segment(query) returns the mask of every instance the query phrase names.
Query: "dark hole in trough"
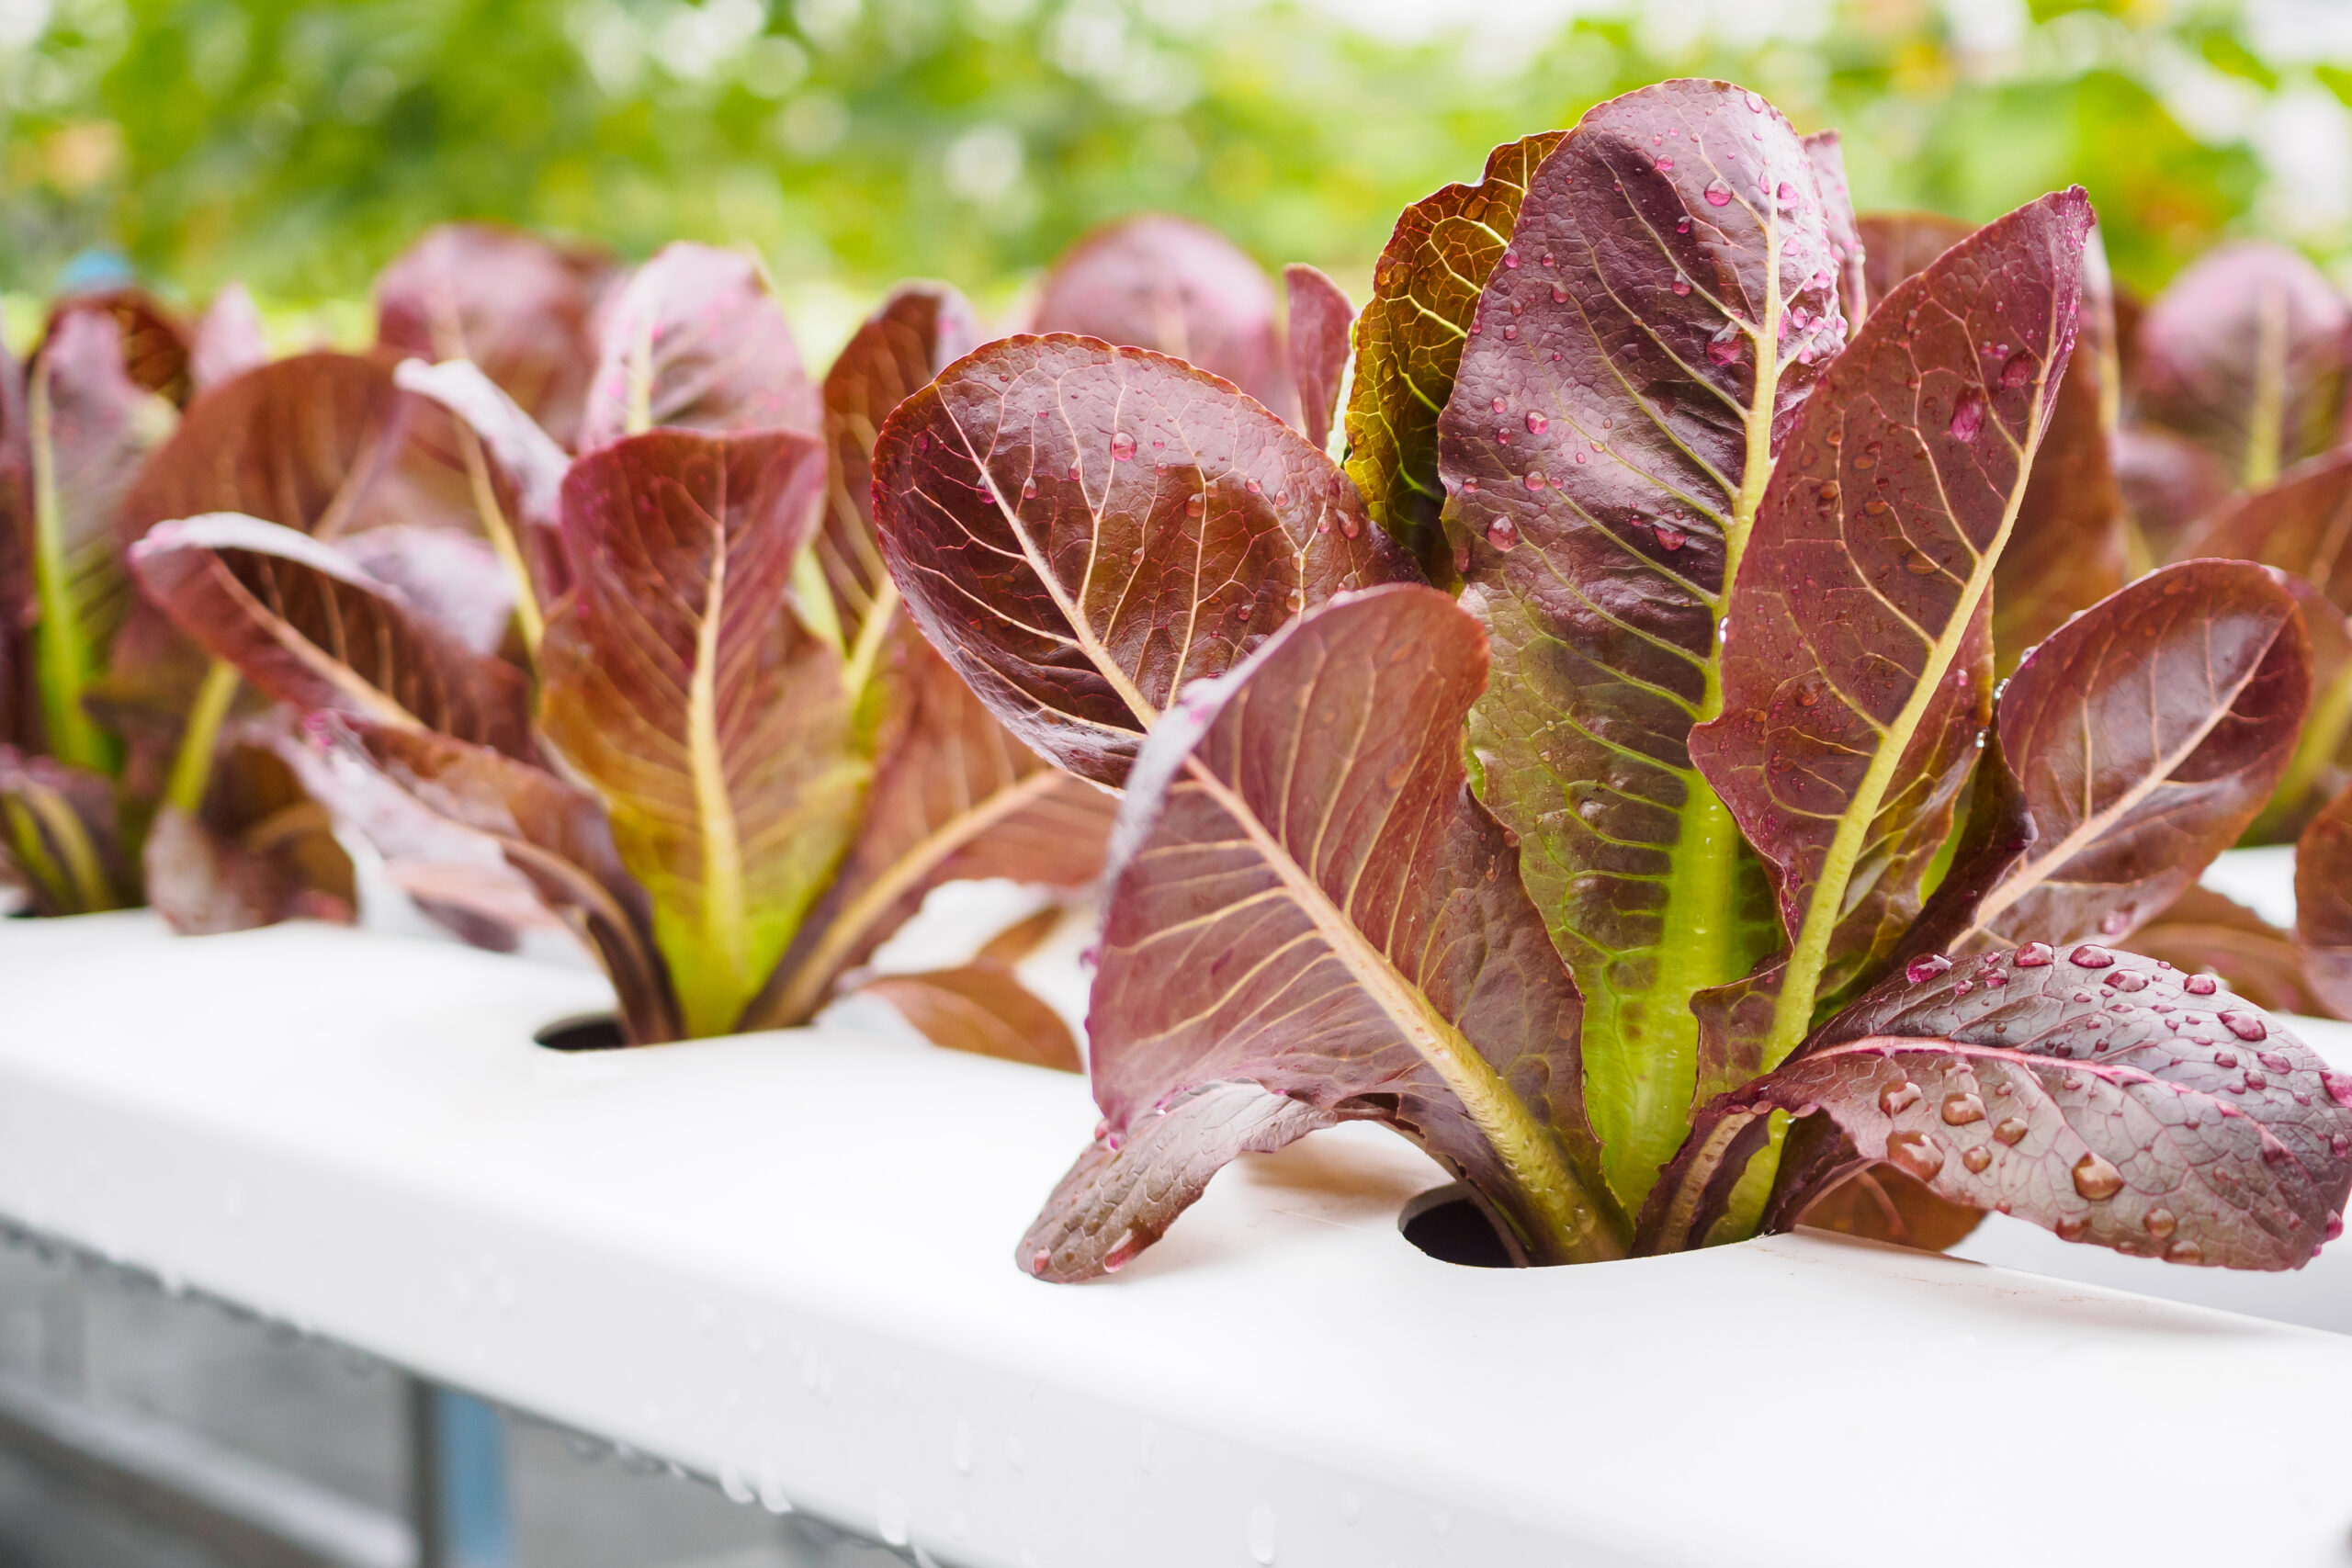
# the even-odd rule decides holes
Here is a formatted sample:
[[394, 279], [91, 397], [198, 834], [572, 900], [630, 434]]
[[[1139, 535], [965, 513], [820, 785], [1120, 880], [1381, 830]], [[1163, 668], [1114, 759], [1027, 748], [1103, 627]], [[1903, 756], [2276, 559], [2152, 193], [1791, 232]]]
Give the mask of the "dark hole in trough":
[[1464, 1186], [1455, 1183], [1419, 1194], [1406, 1204], [1398, 1221], [1403, 1236], [1427, 1255], [1447, 1263], [1476, 1268], [1510, 1268], [1519, 1266], [1519, 1259]]
[[580, 1016], [558, 1021], [537, 1031], [533, 1037], [536, 1043], [544, 1047], [563, 1052], [586, 1052], [623, 1048], [628, 1044], [616, 1015], [605, 1013]]

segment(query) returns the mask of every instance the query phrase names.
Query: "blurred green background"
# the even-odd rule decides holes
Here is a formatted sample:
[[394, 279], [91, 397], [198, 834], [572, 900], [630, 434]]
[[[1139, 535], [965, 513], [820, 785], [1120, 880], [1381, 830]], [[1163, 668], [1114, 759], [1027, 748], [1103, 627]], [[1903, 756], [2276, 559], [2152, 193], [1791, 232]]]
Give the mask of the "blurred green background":
[[1663, 0], [1615, 5], [1543, 0], [0, 0], [0, 280], [20, 324], [72, 258], [106, 247], [181, 299], [240, 276], [281, 312], [341, 300], [322, 320], [356, 324], [368, 277], [420, 228], [443, 218], [492, 216], [598, 238], [633, 256], [675, 236], [756, 245], [823, 349], [874, 292], [902, 275], [944, 276], [996, 305], [1090, 224], [1142, 207], [1165, 208], [1211, 220], [1266, 262], [1314, 260], [1360, 293], [1398, 207], [1449, 179], [1474, 177], [1492, 143], [1572, 119], [1597, 98], [1668, 74], [1724, 74], [1766, 92], [1803, 128], [1842, 126], [1859, 204], [1932, 207], [1980, 220], [2068, 180], [2089, 186], [2120, 276], [2147, 290], [2222, 234], [2264, 233], [2299, 244], [2342, 277], [2352, 256], [2352, 1]]

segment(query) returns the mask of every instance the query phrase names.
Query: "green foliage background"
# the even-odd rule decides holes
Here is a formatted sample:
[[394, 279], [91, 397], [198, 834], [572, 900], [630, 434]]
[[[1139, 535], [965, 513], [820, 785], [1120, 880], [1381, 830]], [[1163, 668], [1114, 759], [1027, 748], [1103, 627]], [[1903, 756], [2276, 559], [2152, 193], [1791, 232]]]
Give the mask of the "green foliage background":
[[597, 237], [633, 255], [677, 236], [756, 244], [786, 288], [861, 298], [907, 274], [944, 276], [997, 302], [1090, 224], [1142, 207], [1206, 218], [1266, 261], [1316, 260], [1361, 290], [1397, 208], [1448, 179], [1473, 177], [1493, 142], [1572, 119], [1598, 98], [1670, 73], [1724, 74], [1765, 91], [1804, 128], [1842, 126], [1861, 205], [1934, 207], [1980, 220], [2070, 179], [2090, 187], [2120, 277], [2147, 289], [2222, 233], [2267, 232], [2335, 265], [2352, 253], [2352, 44], [2344, 0], [2248, 0], [2237, 5], [2000, 0], [1669, 0], [1580, 7], [1566, 0], [1450, 6], [1471, 22], [1385, 34], [1297, 0], [0, 0], [0, 289], [40, 295], [86, 246], [112, 246], [169, 290], [198, 299], [233, 276], [280, 304], [362, 298], [369, 276], [424, 224], [485, 215]]

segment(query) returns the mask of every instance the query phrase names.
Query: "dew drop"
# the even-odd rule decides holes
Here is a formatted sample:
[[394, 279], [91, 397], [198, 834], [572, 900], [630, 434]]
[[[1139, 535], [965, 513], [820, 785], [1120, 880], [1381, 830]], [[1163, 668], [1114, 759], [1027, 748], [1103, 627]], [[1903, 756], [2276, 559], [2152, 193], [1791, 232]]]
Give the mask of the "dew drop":
[[1548, 417], [1542, 412], [1531, 411], [1525, 417], [1525, 425], [1530, 434], [1543, 434], [1548, 429]]
[[2087, 969], [2103, 969], [2112, 966], [2115, 962], [2115, 953], [2093, 944], [2085, 943], [2075, 948], [2069, 955], [2069, 961], [2076, 966]]
[[1676, 222], [1676, 233], [1686, 234], [1690, 231], [1690, 220], [1686, 216]]
[[1993, 1130], [1993, 1135], [2005, 1145], [2014, 1146], [2024, 1139], [2030, 1130], [2029, 1122], [2018, 1117], [2009, 1117], [1997, 1123]]
[[1949, 431], [1953, 438], [1963, 443], [1972, 443], [1981, 431], [1985, 412], [1985, 403], [1981, 392], [1972, 388], [1963, 391], [1956, 401], [1949, 424]]
[[1702, 190], [1703, 197], [1710, 205], [1719, 208], [1728, 205], [1732, 198], [1732, 192], [1728, 184], [1719, 176], [1709, 183]]
[[2257, 1042], [2267, 1038], [2267, 1027], [2260, 1017], [2249, 1013], [2231, 1011], [2220, 1014], [2221, 1023], [2240, 1039], [2249, 1042]]
[[1507, 323], [1503, 329], [1503, 336], [1508, 341], [1515, 341], [1519, 334], [1518, 326], [1514, 323]]
[[2150, 976], [2142, 971], [2117, 969], [2109, 974], [2104, 983], [2109, 987], [2118, 992], [2133, 993], [2144, 989], [2150, 983]]
[[2085, 1199], [2096, 1201], [2110, 1199], [2123, 1187], [2123, 1179], [2116, 1167], [2096, 1152], [2086, 1153], [2071, 1169], [2074, 1188]]
[[2215, 994], [2218, 989], [2218, 984], [2214, 976], [2204, 975], [2194, 975], [2184, 977], [2183, 989], [2190, 995], [2208, 996]]
[[1669, 552], [1679, 550], [1687, 541], [1687, 536], [1679, 529], [1670, 524], [1661, 522], [1651, 525], [1659, 547]]
[[1518, 531], [1513, 522], [1507, 517], [1498, 519], [1489, 525], [1486, 531], [1486, 536], [1490, 545], [1499, 550], [1507, 551], [1514, 547], [1519, 541]]
[[1728, 366], [1739, 361], [1741, 351], [1739, 340], [1736, 333], [1727, 331], [1709, 341], [1705, 352], [1710, 361], [1719, 366]]
[[1752, 112], [1763, 112], [1766, 106], [1765, 100], [1757, 92], [1750, 90], [1746, 93], [1746, 104]]
[[[1905, 978], [1913, 985], [1921, 984], [1951, 970], [1953, 966], [1951, 960], [1939, 954], [1929, 953], [1911, 959], [1905, 967]], [[1809, 684], [1800, 694], [1800, 701], [1810, 706], [1811, 702], [1804, 702], [1805, 696], [1811, 696], [1816, 702], [1818, 698], [1817, 689]]]
[[1069, 481], [1076, 482], [1081, 479], [1081, 470], [1080, 465], [1073, 463], [1067, 469], [1066, 477]]
[[1778, 200], [1783, 204], [1792, 204], [1796, 201], [1799, 192], [1792, 183], [1783, 181], [1779, 184], [1774, 193]]
[[1185, 512], [1189, 517], [1197, 519], [1203, 515], [1204, 508], [1204, 500], [1199, 494], [1187, 497]]
[[1921, 1098], [1921, 1092], [1916, 1084], [1906, 1081], [1883, 1090], [1880, 1098], [1881, 1109], [1885, 1115], [1893, 1117], [1918, 1103]]
[[2157, 1207], [2149, 1211], [2143, 1221], [2144, 1227], [2152, 1236], [2160, 1241], [2169, 1238], [2177, 1229], [2177, 1218], [2171, 1211], [2163, 1207]]
[[1124, 432], [1114, 434], [1111, 443], [1111, 453], [1115, 460], [1124, 461], [1132, 459], [1136, 456], [1136, 445], [1132, 435]]
[[1658, 172], [1665, 173], [1671, 172], [1675, 165], [1674, 160], [1669, 156], [1659, 156], [1654, 160], [1654, 166]]
[[1894, 1134], [1887, 1140], [1886, 1152], [1890, 1161], [1923, 1181], [1931, 1179], [1942, 1167], [1945, 1156], [1943, 1148], [1934, 1137], [1922, 1132], [1901, 1132]]
[[2059, 1219], [2053, 1227], [2055, 1234], [2063, 1240], [2071, 1242], [2079, 1240], [2088, 1230], [2088, 1219], [2084, 1216], [2066, 1216]]
[[1914, 549], [1906, 554], [1904, 564], [1906, 571], [1912, 575], [1924, 577], [1936, 574], [1940, 569], [1934, 559], [1923, 552]]
[[2185, 1265], [2196, 1265], [2201, 1263], [2201, 1249], [2194, 1241], [2184, 1239], [2174, 1243], [2166, 1251], [2165, 1256], [2166, 1261]]
[[1271, 1506], [1260, 1505], [1251, 1511], [1249, 1522], [1249, 1545], [1253, 1562], [1266, 1568], [1276, 1562], [1276, 1517]]
[[1143, 1247], [1131, 1228], [1122, 1232], [1103, 1257], [1102, 1266], [1106, 1273], [1118, 1271], [1135, 1258]]
[[1966, 1125], [1984, 1119], [1985, 1111], [1981, 1098], [1973, 1092], [1961, 1091], [1947, 1096], [1940, 1108], [1941, 1118], [1947, 1125]]
[[1035, 481], [1032, 479], [1024, 482], [1021, 494], [1023, 500], [1034, 499], [1037, 493], [1037, 487]]
[[1968, 1149], [1962, 1156], [1963, 1167], [1973, 1174], [1981, 1174], [1989, 1168], [1993, 1157], [1989, 1150], [1978, 1145]]
[[1546, 487], [1545, 476], [1539, 470], [1531, 470], [1524, 478], [1522, 482], [1529, 491], [1540, 491]]
[[1679, 297], [1686, 297], [1690, 294], [1692, 286], [1687, 277], [1678, 276], [1670, 285], [1671, 292]]

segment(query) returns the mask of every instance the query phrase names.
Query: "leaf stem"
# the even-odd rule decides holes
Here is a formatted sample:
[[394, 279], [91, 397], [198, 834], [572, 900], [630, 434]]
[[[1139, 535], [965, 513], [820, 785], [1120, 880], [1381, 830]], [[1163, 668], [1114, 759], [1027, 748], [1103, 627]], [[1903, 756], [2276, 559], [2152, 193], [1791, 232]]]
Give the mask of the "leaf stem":
[[2284, 430], [2288, 308], [2283, 293], [2274, 287], [2265, 289], [2258, 299], [2254, 396], [2248, 413], [2246, 446], [2242, 459], [2241, 487], [2248, 491], [2265, 489], [2274, 482], [2279, 470], [2280, 446]]
[[46, 359], [36, 362], [28, 392], [34, 498], [34, 565], [38, 607], [38, 681], [50, 753], [68, 765], [111, 776], [117, 766], [117, 751], [111, 739], [86, 712], [83, 700], [91, 672], [92, 649], [88, 631], [77, 612], [65, 546], [54, 448], [53, 410]]
[[1993, 570], [2011, 535], [2046, 423], [2052, 386], [2047, 355], [2034, 389], [2029, 427], [2018, 452], [2018, 464], [1996, 532], [1977, 558], [1940, 634], [1929, 644], [1922, 668], [1902, 709], [1886, 729], [1859, 787], [1842, 813], [1810, 894], [1802, 924], [1792, 942], [1760, 1059], [1766, 1071], [1778, 1066], [1811, 1031], [1819, 984], [1835, 926], [1844, 911], [1847, 890], [1868, 834], [1903, 757], [1955, 659], [1978, 608], [1989, 592]]
[[[1740, 863], [1750, 852], [1729, 809], [1702, 774], [1692, 767], [1680, 773], [1687, 794], [1671, 862], [1670, 885], [1657, 947], [1658, 970], [1645, 998], [1620, 999], [1616, 1011], [1634, 1015], [1618, 1025], [1633, 1066], [1628, 1125], [1604, 1144], [1611, 1187], [1632, 1206], [1639, 1206], [1688, 1133], [1699, 1071], [1699, 1023], [1690, 1003], [1700, 993], [1741, 979], [1758, 957], [1741, 939]], [[1772, 469], [1771, 426], [1781, 367], [1777, 352], [1783, 305], [1780, 289], [1781, 236], [1777, 223], [1767, 220], [1763, 321], [1751, 329], [1756, 371], [1746, 423], [1746, 462], [1724, 536], [1723, 583], [1709, 606], [1715, 623], [1703, 668], [1704, 685], [1696, 723], [1712, 721], [1724, 712], [1722, 621], [1732, 607], [1737, 574]]]
[[514, 614], [527, 653], [535, 663], [546, 624], [529, 570], [514, 530], [499, 504], [478, 434], [463, 417], [452, 414], [475, 506], [486, 537], [514, 582], [515, 592]]
[[164, 797], [165, 804], [192, 818], [200, 812], [208, 788], [221, 728], [240, 687], [240, 676], [233, 665], [217, 659], [212, 661], [192, 704], [168, 777]]
[[787, 1027], [804, 1021], [823, 999], [825, 989], [853, 951], [890, 908], [920, 886], [946, 859], [989, 829], [1060, 786], [1064, 774], [1046, 767], [1001, 789], [933, 831], [909, 850], [844, 905], [810, 952], [786, 979], [773, 1006], [762, 1008], [758, 1018], [746, 1017], [745, 1027]]

